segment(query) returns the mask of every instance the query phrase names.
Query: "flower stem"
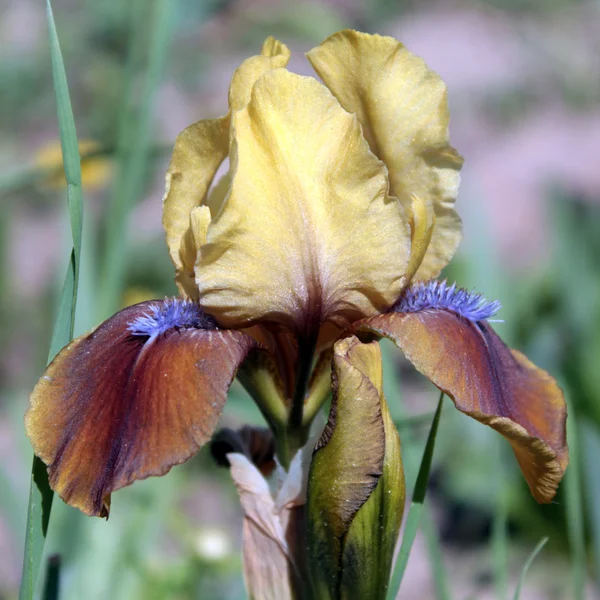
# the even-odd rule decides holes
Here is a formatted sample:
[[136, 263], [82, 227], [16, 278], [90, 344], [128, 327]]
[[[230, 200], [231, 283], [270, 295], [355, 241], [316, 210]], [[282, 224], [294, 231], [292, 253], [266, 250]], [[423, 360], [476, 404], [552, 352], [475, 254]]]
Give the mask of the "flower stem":
[[317, 333], [310, 335], [303, 339], [299, 339], [298, 344], [298, 363], [297, 363], [295, 384], [288, 424], [288, 429], [293, 430], [301, 428], [303, 419], [304, 402], [312, 368], [313, 360], [317, 339]]
[[296, 369], [295, 383], [291, 406], [286, 427], [276, 432], [277, 455], [282, 465], [287, 468], [295, 454], [307, 441], [310, 424], [303, 424], [304, 405], [312, 368], [318, 333], [318, 331], [298, 340], [298, 359]]

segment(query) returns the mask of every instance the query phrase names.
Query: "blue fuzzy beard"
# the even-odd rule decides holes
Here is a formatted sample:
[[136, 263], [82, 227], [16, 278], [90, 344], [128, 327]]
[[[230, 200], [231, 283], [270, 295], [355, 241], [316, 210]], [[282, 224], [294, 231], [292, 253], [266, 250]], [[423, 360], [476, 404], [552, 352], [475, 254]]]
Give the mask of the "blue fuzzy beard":
[[216, 324], [213, 318], [203, 312], [197, 304], [191, 301], [177, 298], [170, 298], [148, 307], [150, 311], [143, 316], [138, 317], [129, 324], [129, 330], [132, 335], [145, 336], [153, 338], [171, 329], [178, 328], [215, 329]]
[[442, 309], [451, 311], [466, 319], [475, 322], [488, 319], [496, 314], [502, 305], [497, 301], [489, 302], [480, 294], [470, 292], [462, 288], [457, 288], [455, 283], [449, 286], [446, 281], [431, 280], [426, 282], [421, 282], [414, 284], [405, 290], [400, 298], [392, 308], [392, 312], [415, 312], [427, 309]]

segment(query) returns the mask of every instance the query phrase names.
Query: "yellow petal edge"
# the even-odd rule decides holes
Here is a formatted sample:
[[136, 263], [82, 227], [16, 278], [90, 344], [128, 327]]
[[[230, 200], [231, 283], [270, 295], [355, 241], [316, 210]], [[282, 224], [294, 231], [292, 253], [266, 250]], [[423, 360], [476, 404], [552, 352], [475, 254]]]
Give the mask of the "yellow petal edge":
[[463, 159], [449, 143], [448, 129], [449, 117], [445, 85], [439, 76], [428, 68], [425, 62], [411, 53], [399, 42], [392, 38], [346, 30], [333, 35], [306, 55], [314, 69], [347, 111], [357, 115], [372, 151], [387, 165], [390, 175], [390, 193], [398, 198], [411, 218], [412, 198], [416, 196], [426, 201], [435, 215], [435, 225], [428, 248], [414, 278], [424, 280], [436, 277], [452, 257], [462, 237], [462, 224], [454, 208], [459, 182], [459, 173]]
[[218, 169], [229, 153], [229, 129], [231, 112], [243, 108], [249, 99], [252, 86], [263, 73], [271, 69], [286, 66], [290, 53], [286, 46], [270, 36], [263, 45], [260, 55], [247, 58], [235, 72], [230, 85], [229, 96], [230, 110], [224, 117], [202, 120], [189, 126], [177, 137], [172, 157], [166, 176], [165, 194], [163, 198], [163, 223], [170, 255], [176, 270], [176, 282], [182, 295], [196, 299], [198, 295], [194, 279], [194, 269], [198, 247], [190, 244], [194, 237], [191, 216], [192, 210], [204, 204], [210, 204], [211, 210], [221, 205], [215, 200], [209, 201], [210, 195], [209, 190]]

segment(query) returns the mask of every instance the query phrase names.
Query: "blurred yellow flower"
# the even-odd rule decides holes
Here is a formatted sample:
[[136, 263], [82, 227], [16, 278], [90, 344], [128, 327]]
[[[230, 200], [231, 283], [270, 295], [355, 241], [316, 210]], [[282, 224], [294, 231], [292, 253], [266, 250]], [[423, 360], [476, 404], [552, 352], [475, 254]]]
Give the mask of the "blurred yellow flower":
[[121, 304], [121, 308], [125, 308], [142, 302], [150, 300], [156, 297], [155, 291], [151, 288], [139, 286], [132, 286], [125, 290]]
[[[92, 156], [102, 147], [94, 140], [81, 140], [79, 144], [79, 151], [81, 158], [81, 167], [82, 185], [89, 190], [100, 189], [108, 183], [112, 172], [112, 161], [106, 156]], [[54, 141], [44, 146], [37, 151], [34, 157], [34, 164], [41, 169], [48, 171], [48, 175], [42, 181], [42, 185], [50, 189], [61, 189], [66, 185], [65, 178], [62, 168], [63, 163], [60, 141]], [[93, 155], [86, 158], [89, 153]]]

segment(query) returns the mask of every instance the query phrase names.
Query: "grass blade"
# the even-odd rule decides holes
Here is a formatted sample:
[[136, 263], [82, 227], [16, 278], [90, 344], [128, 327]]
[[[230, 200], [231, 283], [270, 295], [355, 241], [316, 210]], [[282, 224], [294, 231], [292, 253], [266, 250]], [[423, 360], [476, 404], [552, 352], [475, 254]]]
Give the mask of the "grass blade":
[[[65, 175], [67, 182], [67, 197], [73, 243], [73, 247], [61, 295], [50, 347], [48, 362], [72, 339], [78, 286], [83, 209], [80, 162], [77, 139], [64, 66], [50, 1], [47, 0], [47, 10], [53, 80], [57, 106], [57, 112]], [[45, 465], [38, 458], [34, 457], [32, 470], [22, 577], [19, 600], [30, 600], [34, 595], [40, 569], [43, 550], [47, 533], [53, 497], [53, 493], [49, 486]]]
[[503, 439], [494, 437], [494, 451], [490, 461], [490, 467], [496, 474], [493, 481], [495, 498], [491, 534], [491, 557], [495, 594], [497, 600], [507, 600], [509, 595], [508, 591], [509, 571], [508, 565], [509, 551], [508, 520], [508, 510], [506, 474], [503, 459], [505, 448]]
[[594, 578], [598, 589], [600, 592], [600, 503], [597, 498], [600, 498], [600, 471], [598, 468], [597, 461], [600, 454], [600, 435], [597, 428], [593, 422], [588, 420], [580, 424], [583, 445], [582, 460], [584, 468], [584, 479], [586, 482], [586, 496], [588, 512], [591, 524], [592, 543], [594, 563]]
[[536, 557], [548, 541], [549, 537], [543, 537], [540, 541], [536, 546], [529, 556], [522, 569], [520, 575], [518, 583], [515, 592], [514, 596], [514, 600], [519, 600], [521, 591], [525, 578], [530, 567]]
[[117, 146], [117, 173], [107, 217], [107, 237], [100, 293], [100, 318], [106, 319], [119, 309], [126, 266], [126, 244], [129, 213], [143, 191], [147, 162], [151, 149], [152, 115], [153, 101], [160, 82], [170, 39], [172, 16], [174, 3], [169, 0], [154, 0], [147, 65], [141, 96], [141, 103], [135, 112], [130, 109], [136, 103], [135, 92], [137, 88], [135, 73], [144, 55], [145, 49], [143, 45], [147, 23], [140, 19], [145, 0], [131, 2], [131, 42], [127, 68], [129, 85], [119, 120], [119, 138]]
[[435, 596], [437, 600], [451, 600], [451, 595], [450, 588], [440, 543], [434, 520], [430, 510], [426, 507], [422, 515], [422, 527], [427, 546], [432, 571], [435, 590]]
[[[579, 443], [577, 421], [574, 405], [566, 397], [569, 417], [567, 421], [567, 437], [569, 444], [570, 464], [565, 475], [566, 498], [565, 503], [568, 536], [570, 549], [573, 600], [584, 600], [584, 591], [586, 572], [586, 553], [583, 514], [582, 488], [580, 470]], [[562, 390], [566, 390], [564, 384]]]
[[60, 555], [56, 554], [49, 557], [48, 561], [46, 582], [44, 587], [44, 591], [42, 596], [42, 600], [58, 600], [60, 587], [60, 576], [61, 560]]
[[398, 593], [423, 512], [424, 503], [435, 444], [442, 408], [444, 395], [442, 392], [432, 423], [419, 470], [411, 504], [408, 514], [403, 537], [398, 557], [393, 571], [387, 596], [387, 600], [394, 600]]

